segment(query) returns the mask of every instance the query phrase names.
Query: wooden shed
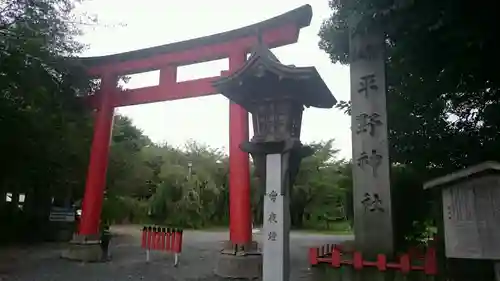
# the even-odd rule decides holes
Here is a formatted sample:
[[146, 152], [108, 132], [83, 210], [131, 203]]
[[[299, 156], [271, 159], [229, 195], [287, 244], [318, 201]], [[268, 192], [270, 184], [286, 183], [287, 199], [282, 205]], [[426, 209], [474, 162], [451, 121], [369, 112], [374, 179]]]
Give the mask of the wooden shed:
[[440, 188], [442, 192], [445, 252], [448, 258], [483, 259], [494, 260], [500, 260], [500, 163], [490, 161], [482, 163], [430, 181], [424, 184], [424, 189]]

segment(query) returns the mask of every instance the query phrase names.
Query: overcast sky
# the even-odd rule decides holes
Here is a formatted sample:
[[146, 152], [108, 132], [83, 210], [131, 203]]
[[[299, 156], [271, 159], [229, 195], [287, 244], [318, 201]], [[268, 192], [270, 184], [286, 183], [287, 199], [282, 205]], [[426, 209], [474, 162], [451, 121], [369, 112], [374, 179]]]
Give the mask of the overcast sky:
[[[346, 100], [349, 96], [349, 67], [332, 64], [326, 54], [318, 48], [319, 37], [317, 35], [321, 22], [329, 16], [328, 0], [291, 0], [281, 1], [255, 0], [251, 2], [234, 0], [186, 0], [178, 1], [156, 0], [127, 1], [119, 0], [88, 0], [78, 10], [99, 16], [100, 26], [86, 28], [81, 40], [90, 46], [83, 56], [104, 55], [128, 51], [185, 40], [238, 28], [270, 18], [309, 3], [314, 10], [311, 25], [301, 31], [298, 43], [272, 50], [284, 64], [293, 64], [297, 66], [315, 66], [333, 94], [339, 100]], [[228, 107], [229, 101], [221, 95], [117, 108], [116, 112], [132, 118], [134, 124], [155, 142], [166, 142], [175, 146], [181, 146], [186, 140], [191, 139], [228, 151], [229, 133]], [[305, 109], [302, 131], [302, 141], [306, 143], [313, 141], [336, 139], [335, 145], [341, 150], [340, 157], [351, 159], [350, 128], [350, 118], [336, 109]], [[220, 60], [178, 68], [178, 81], [182, 81], [218, 75], [229, 66], [227, 60]], [[158, 84], [158, 72], [154, 72], [133, 76], [127, 87], [151, 86]], [[127, 26], [117, 26], [123, 23]]]

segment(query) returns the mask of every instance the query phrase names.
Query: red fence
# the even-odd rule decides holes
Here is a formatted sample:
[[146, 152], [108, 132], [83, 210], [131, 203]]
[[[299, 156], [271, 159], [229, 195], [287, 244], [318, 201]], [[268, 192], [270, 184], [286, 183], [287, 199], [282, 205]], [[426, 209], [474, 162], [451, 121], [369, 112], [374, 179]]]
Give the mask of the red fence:
[[339, 268], [344, 265], [351, 266], [356, 270], [361, 270], [365, 267], [375, 267], [380, 271], [385, 271], [389, 269], [400, 271], [404, 274], [407, 274], [411, 271], [421, 271], [428, 275], [437, 275], [437, 265], [436, 252], [434, 248], [429, 248], [422, 254], [416, 254], [415, 250], [399, 255], [399, 259], [398, 262], [388, 262], [386, 255], [382, 254], [377, 255], [377, 261], [370, 261], [364, 260], [361, 252], [354, 251], [347, 256], [343, 254], [341, 248], [337, 245], [333, 244], [329, 244], [318, 248], [309, 248], [309, 261], [312, 266], [320, 264], [327, 264], [335, 268]]
[[150, 251], [152, 250], [168, 252], [173, 253], [175, 257], [174, 266], [177, 266], [179, 261], [179, 255], [182, 250], [182, 246], [183, 230], [181, 229], [158, 227], [153, 227], [143, 227], [142, 232], [142, 240], [141, 247], [146, 250], [146, 259], [148, 263], [150, 259]]

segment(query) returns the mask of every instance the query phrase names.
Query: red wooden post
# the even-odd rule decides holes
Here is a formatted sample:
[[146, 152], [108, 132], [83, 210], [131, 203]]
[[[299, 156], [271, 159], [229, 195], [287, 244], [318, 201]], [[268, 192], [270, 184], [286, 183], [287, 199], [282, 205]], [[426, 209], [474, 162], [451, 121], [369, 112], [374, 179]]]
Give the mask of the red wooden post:
[[151, 249], [152, 248], [153, 236], [153, 229], [152, 227], [148, 227], [147, 236], [147, 249]]
[[171, 251], [174, 251], [176, 246], [175, 246], [177, 242], [176, 243], [177, 239], [176, 230], [177, 229], [173, 228], [171, 230]]
[[[250, 243], [252, 239], [251, 226], [250, 184], [250, 175], [249, 158], [248, 154], [240, 149], [239, 145], [243, 142], [248, 140], [249, 136], [248, 112], [238, 105], [230, 101], [229, 116], [229, 179], [230, 213], [230, 239], [233, 244], [245, 244]], [[246, 52], [243, 50], [238, 50], [234, 54], [230, 54], [229, 59], [229, 72], [234, 71], [240, 68], [244, 63], [246, 59]]]
[[172, 238], [171, 229], [169, 228], [167, 228], [166, 237], [166, 245], [165, 249], [166, 251], [170, 251], [171, 250], [172, 240], [173, 236]]
[[152, 232], [152, 244], [151, 249], [156, 250], [157, 248], [157, 242], [158, 232], [157, 227], [153, 227]]
[[155, 243], [156, 231], [156, 227], [152, 226], [154, 227], [151, 227], [149, 237], [149, 249], [154, 250], [155, 248]]
[[177, 253], [181, 253], [182, 249], [183, 231], [182, 229], [178, 229], [176, 233], [177, 235], [176, 239], [176, 243], [174, 252]]
[[174, 229], [172, 232], [174, 238], [172, 242], [172, 252], [177, 253], [181, 253], [182, 233], [180, 229]]
[[147, 228], [145, 227], [143, 227], [142, 232], [141, 246], [142, 248], [146, 248], [147, 246]]
[[155, 238], [155, 244], [156, 242], [155, 249], [157, 250], [161, 250], [161, 238], [162, 232], [160, 227], [158, 227], [157, 230]]
[[409, 273], [410, 269], [410, 258], [408, 254], [404, 254], [400, 256], [400, 268], [401, 272], [405, 274]]
[[437, 267], [436, 251], [435, 248], [431, 247], [429, 248], [428, 248], [425, 254], [424, 263], [424, 270], [425, 274], [430, 275], [436, 275], [438, 270]]
[[113, 121], [114, 109], [112, 102], [112, 95], [116, 92], [117, 78], [112, 75], [108, 75], [101, 78], [101, 87], [98, 94], [99, 98], [98, 108], [95, 117], [94, 132], [90, 156], [89, 166], [87, 176], [84, 196], [82, 206], [82, 211], [79, 228], [79, 234], [86, 236], [95, 236], [99, 235], [99, 228], [105, 185], [110, 141]]
[[361, 270], [363, 267], [363, 262], [362, 255], [361, 253], [356, 251], [353, 255], [353, 266], [355, 270]]
[[310, 265], [317, 265], [318, 263], [317, 257], [318, 255], [318, 248], [310, 248], [309, 251], [309, 261]]
[[378, 254], [377, 257], [377, 267], [379, 271], [386, 271], [387, 267], [387, 259], [385, 255], [383, 254]]
[[161, 234], [160, 246], [160, 250], [165, 250], [166, 242], [166, 230], [165, 228], [161, 228], [161, 232], [160, 236]]
[[339, 249], [334, 249], [332, 253], [332, 257], [331, 264], [333, 267], [338, 268], [341, 266], [341, 253]]

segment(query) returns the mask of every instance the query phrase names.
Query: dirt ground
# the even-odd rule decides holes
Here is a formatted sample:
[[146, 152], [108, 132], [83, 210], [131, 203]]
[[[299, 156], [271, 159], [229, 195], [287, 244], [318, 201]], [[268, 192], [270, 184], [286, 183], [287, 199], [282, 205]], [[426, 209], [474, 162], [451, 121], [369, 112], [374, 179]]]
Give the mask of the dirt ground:
[[[229, 239], [227, 231], [184, 231], [183, 249], [178, 268], [173, 267], [173, 256], [166, 253], [152, 252], [150, 264], [145, 262], [145, 251], [140, 248], [140, 228], [136, 226], [120, 226], [112, 228], [112, 232], [117, 235], [113, 240], [110, 247], [112, 258], [108, 263], [85, 263], [68, 261], [58, 257], [65, 244], [48, 244], [31, 247], [5, 249], [0, 251], [0, 281], [108, 281], [141, 280], [145, 281], [160, 280], [164, 281], [197, 280], [220, 280], [213, 273], [222, 241]], [[347, 235], [343, 236], [300, 233], [291, 232], [291, 281], [311, 280], [307, 259], [307, 249], [311, 246], [316, 246], [326, 243], [336, 243], [353, 238]], [[261, 235], [256, 232], [254, 239], [260, 242]]]

